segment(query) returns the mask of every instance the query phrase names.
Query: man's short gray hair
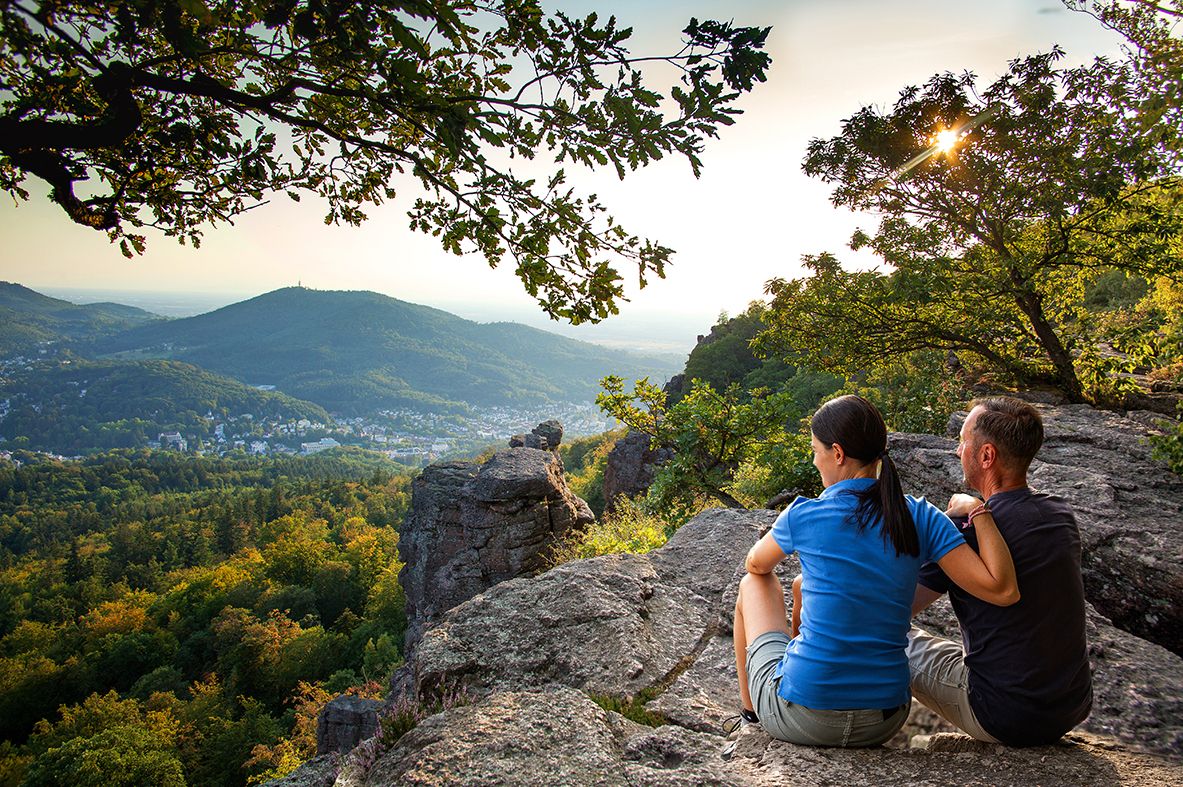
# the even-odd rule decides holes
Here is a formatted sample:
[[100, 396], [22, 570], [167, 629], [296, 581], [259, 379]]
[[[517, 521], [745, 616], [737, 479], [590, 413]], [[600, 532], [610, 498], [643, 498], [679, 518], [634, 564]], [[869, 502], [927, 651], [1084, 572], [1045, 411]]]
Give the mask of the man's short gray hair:
[[1043, 421], [1039, 413], [1031, 404], [1016, 398], [1000, 396], [973, 400], [970, 405], [971, 410], [978, 406], [982, 408], [973, 425], [973, 432], [997, 447], [1005, 462], [1025, 471], [1041, 447], [1044, 437]]

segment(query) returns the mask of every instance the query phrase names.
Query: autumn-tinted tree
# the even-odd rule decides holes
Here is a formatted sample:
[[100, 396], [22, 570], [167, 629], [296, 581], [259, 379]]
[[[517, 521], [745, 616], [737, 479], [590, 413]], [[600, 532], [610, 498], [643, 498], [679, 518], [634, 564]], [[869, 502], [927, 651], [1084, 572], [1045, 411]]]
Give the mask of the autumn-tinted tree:
[[[410, 477], [391, 475], [387, 460], [355, 453], [266, 460], [253, 457], [196, 457], [143, 452], [108, 454], [65, 463], [17, 451], [21, 464], [0, 460], [0, 739], [0, 783], [139, 784], [241, 785], [277, 762], [250, 764], [255, 746], [277, 747], [288, 728], [287, 703], [303, 680], [337, 693], [361, 682], [361, 674], [385, 676], [399, 660], [406, 605], [398, 585], [397, 532], [391, 525], [402, 519]], [[240, 524], [242, 543], [223, 553], [216, 527], [224, 515]]]
[[[1077, 401], [1084, 395], [1080, 366], [1089, 364], [1094, 343], [1081, 307], [1086, 284], [1109, 270], [1183, 278], [1183, 265], [1171, 249], [1183, 226], [1179, 185], [1172, 166], [1172, 153], [1158, 137], [1144, 133], [1135, 115], [1105, 101], [1123, 70], [1108, 62], [1072, 70], [1057, 69], [1060, 51], [1014, 60], [1006, 74], [983, 91], [972, 74], [934, 76], [923, 88], [907, 87], [889, 112], [866, 106], [844, 122], [839, 136], [811, 141], [803, 169], [833, 186], [833, 204], [881, 214], [875, 233], [856, 232], [851, 246], [872, 248], [891, 268], [890, 273], [845, 271], [828, 253], [805, 259], [814, 276], [798, 281], [773, 280], [767, 287], [774, 300], [764, 345], [800, 348], [814, 365], [846, 373], [919, 350], [954, 351], [1023, 384], [1049, 382]], [[960, 137], [947, 154], [936, 153], [932, 137], [943, 129], [953, 129]]]
[[[690, 20], [680, 52], [640, 59], [626, 49], [632, 31], [609, 19], [543, 13], [537, 1], [403, 0], [357, 3], [340, 0], [92, 0], [68, 3], [15, 0], [0, 7], [0, 187], [23, 200], [29, 174], [51, 184], [51, 198], [77, 223], [107, 232], [130, 255], [144, 248], [143, 226], [197, 244], [204, 224], [226, 222], [279, 192], [318, 195], [328, 202], [327, 222], [360, 223], [366, 206], [392, 199], [406, 181], [418, 181], [425, 193], [410, 209], [412, 227], [438, 236], [450, 252], [480, 252], [493, 265], [509, 255], [523, 284], [548, 313], [577, 321], [607, 317], [621, 294], [619, 260], [635, 265], [640, 282], [662, 273], [672, 250], [624, 231], [595, 199], [573, 193], [559, 164], [610, 166], [620, 175], [670, 154], [682, 155], [697, 175], [703, 143], [738, 114], [733, 101], [763, 78], [770, 59], [761, 50], [768, 30]], [[682, 79], [663, 96], [650, 88], [640, 69], [644, 59], [674, 65]], [[555, 160], [538, 175], [515, 171], [509, 164], [543, 154]]]

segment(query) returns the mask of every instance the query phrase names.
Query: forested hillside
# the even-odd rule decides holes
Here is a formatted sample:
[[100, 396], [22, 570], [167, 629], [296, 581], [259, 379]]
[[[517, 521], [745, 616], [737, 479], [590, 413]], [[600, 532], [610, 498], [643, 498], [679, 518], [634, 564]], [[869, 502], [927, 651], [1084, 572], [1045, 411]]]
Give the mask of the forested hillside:
[[7, 400], [10, 409], [0, 422], [0, 435], [15, 444], [72, 455], [105, 449], [141, 447], [164, 431], [179, 430], [191, 435], [211, 437], [213, 426], [204, 417], [208, 412], [224, 416], [248, 414], [255, 419], [308, 419], [328, 424], [332, 419], [322, 407], [276, 392], [257, 390], [240, 382], [176, 361], [94, 362], [78, 359], [57, 363], [42, 363], [11, 371], [0, 382], [0, 401]]
[[144, 784], [241, 785], [294, 757], [307, 757], [310, 744], [308, 718], [332, 691], [364, 691], [368, 681], [381, 681], [400, 657], [404, 602], [397, 580], [397, 529], [407, 508], [410, 477], [396, 465], [362, 452], [336, 452], [285, 460], [202, 458], [143, 452], [113, 452], [78, 462], [50, 462], [19, 452], [20, 465], [0, 459], [0, 731], [0, 784], [68, 784], [87, 757], [111, 769]]
[[0, 358], [21, 354], [34, 355], [48, 343], [75, 345], [84, 345], [95, 339], [162, 318], [143, 310], [119, 304], [109, 303], [78, 305], [44, 295], [15, 283], [0, 282]]
[[369, 292], [317, 291], [297, 287], [282, 289], [196, 317], [151, 325], [128, 331], [102, 343], [103, 351], [121, 356], [180, 359], [251, 384], [270, 384], [291, 395], [315, 402], [335, 412], [358, 413], [393, 407], [455, 408], [460, 404], [527, 406], [548, 401], [588, 401], [594, 397], [600, 377], [613, 372], [634, 376], [658, 376], [675, 371], [668, 361], [607, 349], [513, 323], [477, 324], [443, 311]]

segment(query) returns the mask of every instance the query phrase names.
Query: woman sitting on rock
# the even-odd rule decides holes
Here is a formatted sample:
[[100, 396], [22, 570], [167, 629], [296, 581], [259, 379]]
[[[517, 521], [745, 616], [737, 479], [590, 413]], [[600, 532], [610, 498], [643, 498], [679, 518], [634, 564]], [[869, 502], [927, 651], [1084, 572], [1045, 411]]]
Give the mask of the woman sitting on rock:
[[[799, 744], [823, 746], [877, 746], [892, 737], [906, 721], [910, 705], [909, 670], [905, 647], [920, 566], [933, 560], [962, 588], [981, 599], [1004, 607], [1019, 600], [1013, 562], [988, 509], [967, 496], [954, 496], [948, 515], [968, 515], [978, 534], [981, 555], [969, 547], [948, 516], [924, 500], [904, 496], [887, 447], [885, 421], [873, 404], [858, 396], [842, 396], [823, 405], [812, 418], [812, 450], [824, 490], [817, 499], [799, 497], [776, 519], [772, 529], [749, 550], [735, 611], [734, 638], [742, 704], [741, 722], [759, 722], [772, 737]], [[802, 572], [793, 584], [792, 625], [786, 619], [783, 591], [774, 569], [789, 553], [798, 553]]]

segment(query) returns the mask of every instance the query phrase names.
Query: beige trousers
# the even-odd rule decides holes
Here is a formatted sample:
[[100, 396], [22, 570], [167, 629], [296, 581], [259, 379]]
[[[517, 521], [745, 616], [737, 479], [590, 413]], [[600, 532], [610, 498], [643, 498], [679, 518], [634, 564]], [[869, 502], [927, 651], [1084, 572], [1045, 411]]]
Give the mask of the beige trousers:
[[982, 728], [971, 707], [968, 694], [968, 669], [964, 660], [964, 651], [960, 644], [913, 627], [908, 636], [907, 652], [911, 677], [911, 690], [914, 697], [947, 721], [978, 740], [994, 743], [1000, 742]]

